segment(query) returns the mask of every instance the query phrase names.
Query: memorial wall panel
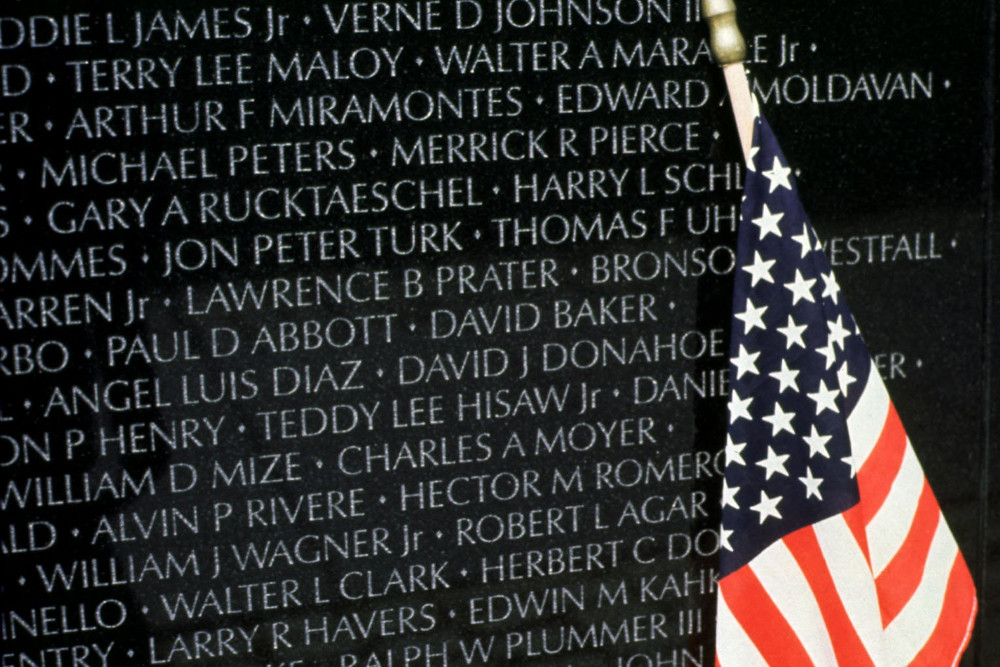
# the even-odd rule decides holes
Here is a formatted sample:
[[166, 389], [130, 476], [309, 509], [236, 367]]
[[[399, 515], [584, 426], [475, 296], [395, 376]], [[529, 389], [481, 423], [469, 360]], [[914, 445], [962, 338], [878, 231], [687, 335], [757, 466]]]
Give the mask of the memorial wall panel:
[[[712, 664], [735, 235], [745, 169], [722, 80], [695, 0], [428, 0], [222, 4], [173, 0], [166, 2], [9, 2], [0, 9], [0, 503], [3, 512], [0, 631], [2, 665], [323, 665], [381, 667], [505, 664], [641, 667]], [[989, 523], [989, 292], [991, 228], [988, 224], [989, 63], [985, 8], [969, 3], [849, 2], [740, 6], [752, 84], [794, 167], [804, 202], [976, 580], [996, 561]], [[998, 652], [983, 616], [963, 665], [992, 665]]]

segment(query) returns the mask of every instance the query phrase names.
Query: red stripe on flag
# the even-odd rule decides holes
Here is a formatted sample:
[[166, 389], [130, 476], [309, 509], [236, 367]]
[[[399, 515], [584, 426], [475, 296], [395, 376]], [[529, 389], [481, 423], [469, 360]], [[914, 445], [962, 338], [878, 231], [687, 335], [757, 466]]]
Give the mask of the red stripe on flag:
[[896, 617], [910, 599], [918, 587], [922, 578], [929, 550], [939, 523], [942, 519], [940, 509], [930, 487], [925, 478], [915, 514], [906, 538], [893, 558], [882, 572], [876, 579], [876, 584], [882, 617], [883, 627], [887, 627]]
[[971, 576], [960, 553], [957, 553], [949, 577], [940, 619], [928, 641], [910, 664], [910, 667], [929, 667], [954, 666], [958, 661], [970, 638], [977, 605], [975, 590]]
[[870, 455], [857, 475], [860, 496], [866, 524], [874, 517], [885, 501], [901, 466], [906, 447], [906, 434], [893, 404], [890, 402], [883, 429]]
[[862, 667], [874, 664], [850, 620], [830, 573], [821, 548], [812, 527], [807, 526], [787, 536], [784, 540], [803, 573], [818, 604], [833, 646], [838, 664], [853, 667]]
[[860, 503], [841, 514], [845, 522], [853, 535], [856, 542], [861, 550], [864, 557], [870, 568], [871, 559], [870, 554], [865, 527], [866, 523], [865, 517]]
[[748, 565], [746, 565], [719, 581], [719, 589], [732, 613], [767, 663], [775, 667], [784, 665], [798, 667], [813, 664], [801, 642]]

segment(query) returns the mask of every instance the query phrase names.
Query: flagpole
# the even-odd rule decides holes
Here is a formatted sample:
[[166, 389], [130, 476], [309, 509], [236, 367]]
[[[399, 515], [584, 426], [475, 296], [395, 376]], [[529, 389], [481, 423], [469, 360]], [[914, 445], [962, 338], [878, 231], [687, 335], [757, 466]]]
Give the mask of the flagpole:
[[750, 152], [752, 144], [754, 117], [753, 104], [749, 84], [743, 64], [746, 54], [746, 44], [736, 22], [735, 15], [736, 8], [733, 0], [701, 0], [703, 16], [709, 25], [711, 50], [717, 63], [722, 67], [746, 163], [750, 164]]

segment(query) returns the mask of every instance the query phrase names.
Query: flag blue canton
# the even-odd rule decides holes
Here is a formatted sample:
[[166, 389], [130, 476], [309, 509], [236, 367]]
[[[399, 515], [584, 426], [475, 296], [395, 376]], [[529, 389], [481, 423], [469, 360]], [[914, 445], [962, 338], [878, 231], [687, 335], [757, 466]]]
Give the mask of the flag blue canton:
[[860, 500], [846, 421], [872, 371], [870, 357], [798, 197], [793, 176], [765, 119], [757, 118], [754, 135], [753, 162], [747, 177], [737, 249], [731, 346], [731, 383], [723, 496], [720, 577], [738, 569], [776, 541], [798, 529], [847, 510]]

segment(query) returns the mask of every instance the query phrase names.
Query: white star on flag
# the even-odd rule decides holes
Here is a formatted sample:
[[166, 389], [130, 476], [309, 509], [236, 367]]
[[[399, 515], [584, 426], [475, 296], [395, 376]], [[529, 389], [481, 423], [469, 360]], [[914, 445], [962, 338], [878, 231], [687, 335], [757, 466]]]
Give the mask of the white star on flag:
[[799, 391], [796, 381], [799, 371], [789, 368], [786, 359], [781, 359], [781, 370], [768, 374], [773, 378], [779, 381], [780, 385], [778, 390], [779, 394], [783, 392], [788, 388], [795, 392]]
[[795, 280], [785, 284], [785, 288], [792, 292], [792, 304], [793, 306], [803, 299], [810, 302], [815, 302], [811, 289], [817, 279], [805, 279], [802, 275], [800, 270], [796, 269], [795, 274]]
[[805, 348], [805, 343], [803, 339], [803, 332], [807, 329], [807, 325], [798, 325], [794, 320], [792, 315], [789, 315], [787, 323], [785, 327], [778, 327], [776, 330], [786, 337], [786, 349], [790, 349], [795, 345]]
[[765, 480], [769, 480], [773, 474], [777, 473], [784, 476], [788, 475], [785, 465], [785, 461], [789, 458], [789, 454], [778, 455], [770, 445], [767, 449], [767, 457], [755, 463], [766, 470]]
[[740, 465], [745, 465], [745, 461], [742, 457], [742, 450], [746, 447], [745, 443], [734, 443], [731, 437], [727, 437], [727, 442], [725, 450], [726, 463], [728, 464], [732, 463]]
[[724, 481], [722, 492], [722, 507], [729, 506], [739, 510], [740, 508], [739, 504], [736, 502], [735, 497], [741, 487], [734, 487], [730, 488]]
[[816, 414], [819, 415], [825, 410], [830, 410], [836, 413], [840, 413], [836, 401], [839, 394], [838, 390], [828, 388], [824, 380], [820, 380], [818, 388], [816, 392], [808, 393], [807, 396], [816, 403]]
[[775, 282], [770, 274], [770, 268], [775, 264], [775, 260], [764, 260], [758, 251], [755, 255], [755, 259], [754, 263], [743, 268], [744, 271], [748, 272], [751, 276], [752, 286], [755, 286], [759, 281], [763, 280], [769, 283]]
[[795, 417], [795, 412], [784, 412], [780, 404], [775, 404], [774, 412], [770, 415], [763, 417], [763, 420], [772, 425], [772, 436], [776, 436], [780, 432], [786, 431], [794, 435], [794, 430], [791, 425], [791, 420]]
[[731, 545], [729, 541], [729, 537], [733, 535], [733, 531], [723, 528], [720, 531], [720, 543], [721, 547], [731, 552], [733, 550]]
[[782, 187], [791, 190], [791, 185], [789, 179], [792, 170], [781, 163], [780, 159], [776, 155], [772, 165], [772, 169], [763, 171], [763, 176], [767, 178], [770, 183], [770, 192], [774, 192], [777, 188]]
[[812, 243], [809, 237], [808, 229], [805, 226], [800, 234], [791, 236], [790, 238], [801, 246], [801, 258], [805, 258], [812, 249]]
[[837, 316], [836, 322], [827, 322], [831, 344], [838, 346], [843, 350], [844, 344], [844, 340], [850, 335], [850, 331], [842, 325], [842, 316]]
[[741, 313], [734, 316], [744, 322], [748, 333], [756, 327], [762, 329], [766, 329], [763, 319], [763, 314], [767, 311], [768, 306], [755, 307], [752, 302], [748, 298], [746, 306], [746, 310]]
[[846, 396], [850, 385], [856, 382], [856, 378], [849, 373], [847, 362], [845, 361], [841, 366], [837, 373], [839, 386], [842, 394]]
[[826, 361], [825, 366], [827, 370], [832, 367], [836, 360], [836, 352], [832, 341], [828, 341], [825, 346], [816, 349], [816, 352], [825, 357]]
[[763, 524], [766, 519], [770, 517], [781, 519], [782, 517], [780, 513], [777, 509], [777, 506], [783, 498], [779, 496], [770, 499], [762, 489], [760, 502], [752, 506], [751, 509], [759, 514], [760, 518], [760, 524]]
[[743, 400], [734, 393], [732, 399], [729, 403], [730, 423], [734, 423], [737, 419], [742, 418], [750, 420], [752, 417], [749, 411], [749, 407], [753, 399], [752, 396]]
[[733, 359], [733, 364], [736, 366], [738, 379], [748, 372], [755, 374], [759, 373], [755, 362], [761, 353], [758, 352], [750, 354], [743, 345], [740, 345], [738, 356]]
[[817, 454], [825, 458], [829, 458], [829, 454], [827, 448], [827, 444], [830, 440], [832, 436], [828, 435], [820, 435], [815, 424], [813, 424], [811, 430], [811, 434], [804, 437], [804, 441], [809, 445], [810, 450], [809, 454], [810, 458]]
[[780, 238], [781, 234], [779, 223], [785, 214], [781, 212], [775, 213], [771, 213], [766, 203], [762, 209], [762, 213], [760, 217], [752, 219], [753, 224], [757, 225], [760, 229], [761, 239], [765, 238], [768, 234], [772, 234]]
[[820, 478], [815, 478], [810, 468], [806, 467], [806, 477], [797, 477], [806, 486], [806, 499], [815, 496], [817, 499], [822, 500], [822, 496], [819, 490], [819, 486], [824, 481]]
[[824, 289], [822, 293], [822, 298], [830, 297], [834, 304], [838, 303], [840, 289], [835, 277], [832, 273], [820, 274], [824, 282]]
[[850, 468], [850, 474], [851, 478], [856, 477], [857, 470], [855, 461], [853, 455], [849, 455], [841, 458], [841, 461], [848, 465]]

